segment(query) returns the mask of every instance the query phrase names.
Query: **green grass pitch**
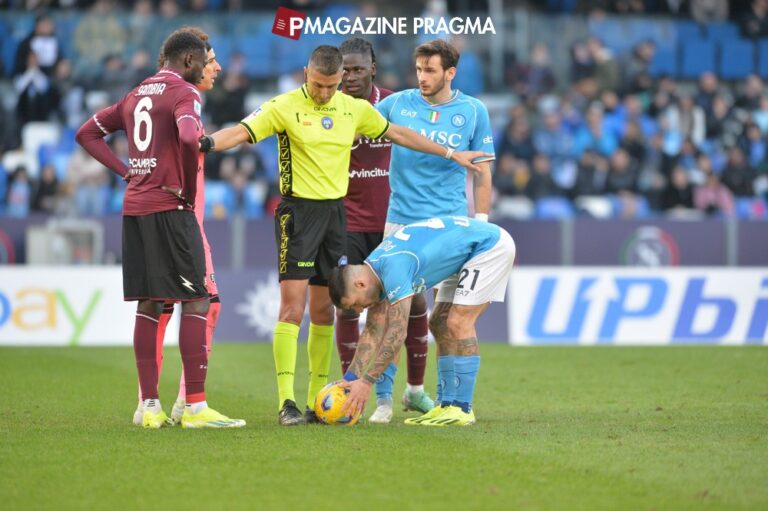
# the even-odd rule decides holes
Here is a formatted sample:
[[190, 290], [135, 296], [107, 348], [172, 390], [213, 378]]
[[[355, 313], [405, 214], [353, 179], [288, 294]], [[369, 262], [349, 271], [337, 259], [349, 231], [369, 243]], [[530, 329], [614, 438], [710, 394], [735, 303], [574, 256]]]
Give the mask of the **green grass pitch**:
[[[762, 347], [522, 348], [485, 344], [475, 406], [478, 422], [473, 428], [437, 429], [403, 426], [404, 412], [398, 412], [391, 426], [362, 425], [352, 428], [313, 426], [282, 428], [276, 424], [276, 390], [270, 344], [215, 344], [209, 370], [208, 401], [223, 413], [247, 419], [248, 428], [236, 431], [187, 431], [174, 427], [150, 432], [130, 425], [136, 396], [135, 370], [131, 348], [0, 349], [0, 503], [3, 510], [68, 509], [100, 509], [411, 510], [727, 510], [768, 510], [768, 349]], [[167, 348], [160, 395], [168, 411], [175, 397], [179, 365], [178, 349]], [[305, 396], [306, 354], [300, 349], [296, 396]], [[434, 358], [430, 359], [427, 388], [434, 389]], [[395, 390], [399, 396], [405, 383], [402, 363]]]

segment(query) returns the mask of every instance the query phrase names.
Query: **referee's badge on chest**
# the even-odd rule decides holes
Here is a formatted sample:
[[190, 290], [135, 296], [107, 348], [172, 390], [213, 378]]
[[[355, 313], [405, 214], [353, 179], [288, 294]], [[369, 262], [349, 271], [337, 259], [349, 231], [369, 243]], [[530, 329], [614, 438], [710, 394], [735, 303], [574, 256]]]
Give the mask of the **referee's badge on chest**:
[[333, 120], [332, 118], [328, 116], [324, 116], [321, 120], [321, 125], [322, 123], [323, 128], [327, 129], [327, 130], [332, 128], [333, 126]]

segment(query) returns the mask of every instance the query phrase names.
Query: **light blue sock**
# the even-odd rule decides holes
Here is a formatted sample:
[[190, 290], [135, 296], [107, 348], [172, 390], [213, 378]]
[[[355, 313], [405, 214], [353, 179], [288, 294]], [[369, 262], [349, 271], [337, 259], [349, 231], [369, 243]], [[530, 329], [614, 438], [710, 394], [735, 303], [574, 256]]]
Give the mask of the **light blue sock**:
[[456, 388], [454, 401], [454, 405], [461, 407], [466, 414], [471, 410], [474, 391], [475, 386], [480, 364], [480, 356], [456, 356], [454, 361]]
[[452, 404], [455, 399], [455, 375], [454, 362], [458, 357], [451, 355], [438, 356], [438, 374], [439, 386], [441, 390], [441, 394], [438, 399], [443, 406], [448, 406]]
[[394, 378], [397, 371], [397, 367], [394, 363], [390, 363], [376, 382], [376, 393], [378, 399], [385, 399], [392, 400]]

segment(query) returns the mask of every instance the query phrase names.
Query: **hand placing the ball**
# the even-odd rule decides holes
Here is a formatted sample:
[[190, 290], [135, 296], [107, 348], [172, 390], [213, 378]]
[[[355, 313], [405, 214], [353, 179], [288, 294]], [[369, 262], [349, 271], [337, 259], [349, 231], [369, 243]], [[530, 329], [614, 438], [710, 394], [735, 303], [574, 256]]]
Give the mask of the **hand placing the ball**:
[[346, 414], [354, 416], [361, 414], [364, 410], [372, 388], [372, 384], [363, 379], [358, 379], [351, 381], [344, 381], [339, 384], [343, 389], [349, 389], [349, 394], [347, 400], [343, 405], [342, 409]]

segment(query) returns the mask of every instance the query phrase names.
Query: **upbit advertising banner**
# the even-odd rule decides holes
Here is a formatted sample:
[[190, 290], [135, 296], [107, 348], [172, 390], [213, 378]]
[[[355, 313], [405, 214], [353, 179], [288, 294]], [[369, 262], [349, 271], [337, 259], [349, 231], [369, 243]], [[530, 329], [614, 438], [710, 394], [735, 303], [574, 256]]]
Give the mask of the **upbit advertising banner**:
[[509, 339], [513, 345], [577, 344], [648, 345], [671, 344], [765, 344], [768, 337], [768, 268], [744, 269], [700, 268], [681, 269], [613, 268], [587, 267], [564, 269], [559, 267], [529, 268], [514, 270], [508, 297]]

